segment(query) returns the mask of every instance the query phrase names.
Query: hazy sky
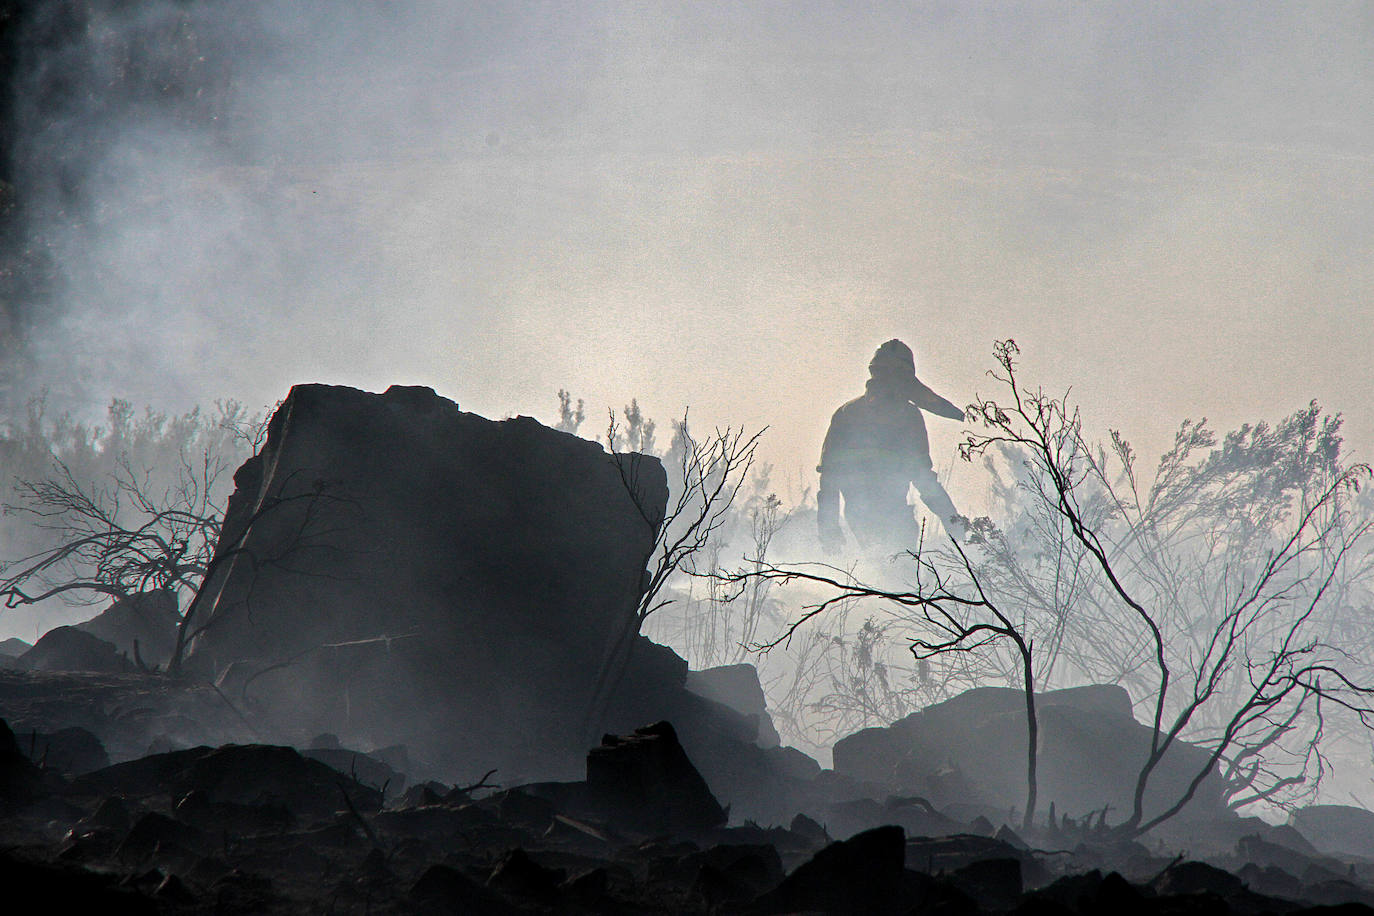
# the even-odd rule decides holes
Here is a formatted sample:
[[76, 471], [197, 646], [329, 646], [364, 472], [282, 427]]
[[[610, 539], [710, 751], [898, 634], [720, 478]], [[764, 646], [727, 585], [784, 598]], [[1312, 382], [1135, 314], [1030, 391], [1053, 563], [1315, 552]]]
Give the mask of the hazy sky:
[[[1347, 416], [1347, 439], [1360, 458], [1374, 458], [1374, 319], [1374, 5], [1367, 3], [531, 3], [381, 2], [346, 4], [285, 0], [249, 4], [143, 3], [99, 13], [78, 37], [28, 54], [16, 93], [27, 125], [18, 187], [40, 206], [61, 278], [29, 344], [54, 398], [97, 404], [116, 394], [176, 409], [224, 396], [271, 404], [295, 382], [324, 381], [380, 390], [393, 383], [426, 384], [481, 414], [552, 416], [560, 386], [589, 402], [588, 432], [603, 428], [604, 408], [637, 399], [662, 427], [688, 404], [700, 421], [771, 425], [768, 453], [782, 475], [811, 471], [831, 410], [861, 392], [869, 354], [889, 336], [913, 345], [921, 378], [957, 404], [986, 391], [994, 339], [1018, 339], [1028, 379], [1073, 392], [1097, 430], [1116, 425], [1153, 461], [1182, 417], [1209, 416], [1219, 428], [1286, 414], [1314, 398]], [[162, 67], [193, 91], [143, 97], [125, 84]], [[937, 469], [950, 463], [960, 424], [932, 420]], [[977, 477], [955, 477], [955, 502]]]

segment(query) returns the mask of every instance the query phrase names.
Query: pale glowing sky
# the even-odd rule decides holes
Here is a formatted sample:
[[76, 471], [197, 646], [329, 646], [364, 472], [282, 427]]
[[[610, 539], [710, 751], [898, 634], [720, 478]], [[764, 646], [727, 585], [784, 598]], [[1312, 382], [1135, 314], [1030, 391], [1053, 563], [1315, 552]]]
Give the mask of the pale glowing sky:
[[[324, 381], [380, 390], [393, 383], [428, 384], [473, 412], [551, 417], [560, 386], [589, 402], [588, 433], [604, 428], [604, 408], [637, 399], [662, 428], [687, 405], [702, 423], [770, 424], [766, 457], [807, 486], [830, 411], [860, 393], [872, 348], [894, 335], [914, 346], [920, 377], [957, 404], [987, 390], [992, 341], [1013, 336], [1023, 346], [1026, 377], [1056, 390], [1072, 386], [1093, 429], [1118, 426], [1152, 462], [1181, 418], [1206, 415], [1220, 428], [1288, 413], [1314, 398], [1347, 416], [1347, 439], [1360, 458], [1374, 458], [1374, 319], [1374, 7], [1366, 3], [440, 3], [282, 3], [190, 5], [204, 53], [233, 71], [212, 123], [173, 126], [145, 113], [47, 119], [34, 145], [81, 142], [100, 129], [86, 212], [53, 216], [65, 278], [33, 348], [54, 395], [99, 404], [113, 393], [174, 408], [226, 396], [267, 405], [295, 382]], [[951, 463], [960, 424], [931, 421], [937, 469]], [[951, 490], [978, 486], [971, 470]]]

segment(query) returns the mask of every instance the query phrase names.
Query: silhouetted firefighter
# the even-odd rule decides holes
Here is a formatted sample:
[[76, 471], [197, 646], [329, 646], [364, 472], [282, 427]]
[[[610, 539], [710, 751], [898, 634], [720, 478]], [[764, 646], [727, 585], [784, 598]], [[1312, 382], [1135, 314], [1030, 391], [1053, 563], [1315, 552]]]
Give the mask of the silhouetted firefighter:
[[843, 547], [840, 502], [843, 494], [844, 516], [860, 547], [915, 548], [919, 532], [907, 496], [910, 484], [915, 483], [922, 499], [953, 537], [962, 538], [965, 525], [932, 468], [928, 437], [921, 411], [962, 421], [965, 413], [916, 379], [912, 350], [896, 338], [880, 345], [870, 363], [866, 394], [838, 408], [833, 417], [822, 450], [818, 499], [818, 521], [821, 544], [830, 553]]

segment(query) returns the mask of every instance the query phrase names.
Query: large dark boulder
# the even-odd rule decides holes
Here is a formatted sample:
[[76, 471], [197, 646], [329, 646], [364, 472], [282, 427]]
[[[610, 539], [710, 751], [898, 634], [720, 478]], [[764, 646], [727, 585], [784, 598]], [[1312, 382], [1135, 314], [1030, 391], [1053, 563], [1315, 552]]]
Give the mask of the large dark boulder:
[[[966, 805], [1003, 818], [1009, 809], [1023, 809], [1025, 802], [1026, 721], [1023, 692], [1012, 688], [980, 687], [913, 714], [888, 727], [865, 729], [836, 743], [833, 752], [835, 772], [888, 787], [896, 793], [924, 796], [938, 807]], [[1131, 809], [1136, 778], [1149, 750], [1151, 729], [1135, 720], [1128, 693], [1117, 685], [1096, 685], [1037, 693], [1039, 806], [1043, 813], [1052, 801], [1058, 813], [1080, 818], [1107, 805], [1112, 819], [1124, 817]], [[1145, 817], [1158, 813], [1183, 794], [1193, 776], [1207, 767], [1206, 750], [1177, 741], [1154, 770], [1145, 799]], [[1226, 816], [1221, 778], [1214, 773], [1204, 780], [1182, 817], [1208, 820]]]
[[634, 613], [654, 535], [650, 520], [662, 514], [667, 498], [666, 474], [656, 459], [636, 455], [626, 473], [601, 446], [521, 417], [497, 422], [467, 412], [428, 389], [395, 387], [380, 395], [341, 387], [296, 385], [273, 417], [264, 450], [238, 470], [219, 548], [220, 567], [209, 583], [192, 627], [208, 624], [191, 647], [189, 667], [217, 679], [234, 666], [223, 686], [305, 734], [332, 731], [356, 747], [402, 744], [457, 773], [500, 767], [504, 776], [576, 772], [592, 736], [584, 719], [601, 665]]

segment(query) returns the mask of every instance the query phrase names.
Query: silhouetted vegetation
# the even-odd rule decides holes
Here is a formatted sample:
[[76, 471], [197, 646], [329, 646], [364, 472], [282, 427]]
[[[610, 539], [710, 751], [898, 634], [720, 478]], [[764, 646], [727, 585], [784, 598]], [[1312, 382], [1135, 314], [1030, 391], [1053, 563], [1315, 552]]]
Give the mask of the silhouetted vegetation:
[[31, 405], [26, 424], [6, 430], [0, 440], [6, 470], [4, 542], [9, 561], [0, 567], [0, 593], [10, 608], [59, 596], [78, 604], [162, 588], [184, 596], [198, 587], [218, 538], [232, 472], [260, 441], [263, 424], [235, 402], [222, 402], [209, 414], [198, 408], [176, 417], [148, 410], [139, 417], [129, 402], [115, 399], [107, 410], [105, 427], [86, 426], [66, 414], [48, 420], [40, 402]]
[[[1374, 685], [1362, 650], [1368, 639], [1349, 625], [1368, 599], [1357, 573], [1367, 568], [1368, 504], [1357, 499], [1370, 468], [1342, 461], [1338, 417], [1324, 417], [1315, 403], [1278, 423], [1244, 426], [1218, 442], [1203, 421], [1185, 421], [1148, 487], [1140, 479], [1134, 452], [1118, 432], [1102, 447], [1086, 439], [1078, 413], [1067, 400], [1026, 385], [1017, 374], [1017, 346], [1007, 340], [996, 347], [999, 398], [979, 398], [968, 411], [980, 428], [969, 432], [961, 450], [965, 460], [988, 459], [1007, 520], [977, 519], [968, 543], [913, 547], [906, 588], [875, 587], [834, 568], [767, 565], [734, 573], [730, 581], [804, 582], [831, 590], [761, 649], [796, 638], [808, 622], [860, 599], [878, 599], [913, 629], [908, 648], [928, 678], [966, 685], [1015, 684], [1027, 691], [1028, 817], [1034, 812], [1035, 734], [1033, 689], [1079, 683], [1119, 683], [1129, 689], [1153, 736], [1135, 785], [1133, 809], [1115, 827], [1135, 836], [1176, 813], [1214, 769], [1220, 769], [1233, 807], [1259, 802], [1287, 805], [1315, 793], [1326, 770], [1333, 711], [1368, 726]], [[1171, 745], [1181, 740], [1208, 748], [1211, 759], [1176, 804], [1147, 820], [1141, 805], [1152, 772]]]
[[[702, 438], [691, 434], [687, 413], [675, 424], [672, 442], [664, 458], [669, 480], [669, 501], [661, 514], [648, 512], [640, 480], [642, 461], [653, 455], [655, 423], [643, 415], [636, 400], [624, 409], [625, 424], [622, 428], [611, 411], [606, 440], [624, 484], [655, 538], [647, 557], [637, 608], [601, 665], [587, 724], [595, 733], [602, 708], [619, 685], [637, 637], [648, 618], [673, 600], [663, 594], [669, 582], [689, 567], [733, 517], [738, 496], [750, 475], [762, 430], [748, 434], [741, 428], [718, 428]], [[560, 405], [566, 409], [566, 398], [560, 393]]]

